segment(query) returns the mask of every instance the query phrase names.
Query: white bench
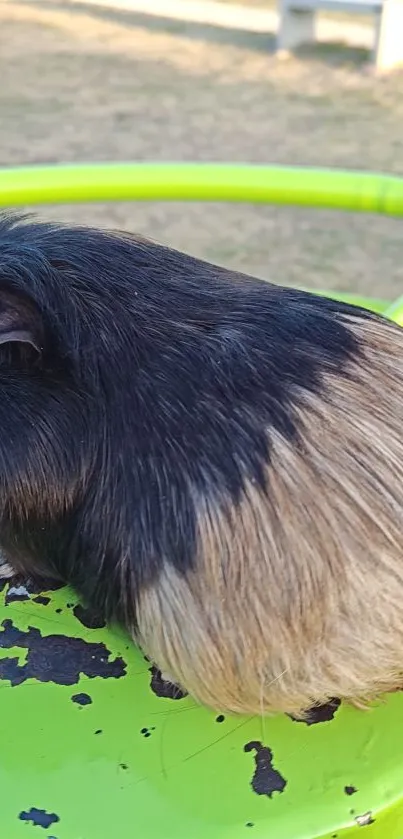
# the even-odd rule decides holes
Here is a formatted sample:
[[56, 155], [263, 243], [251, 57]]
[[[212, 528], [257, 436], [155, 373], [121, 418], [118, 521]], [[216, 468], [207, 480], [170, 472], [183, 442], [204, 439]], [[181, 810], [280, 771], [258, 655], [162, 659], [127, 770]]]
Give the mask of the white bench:
[[357, 14], [373, 15], [375, 24], [373, 58], [376, 69], [381, 72], [387, 71], [403, 64], [403, 0], [356, 0], [279, 0], [279, 8], [278, 51], [289, 51], [300, 45], [315, 40], [315, 14], [317, 10], [329, 10]]

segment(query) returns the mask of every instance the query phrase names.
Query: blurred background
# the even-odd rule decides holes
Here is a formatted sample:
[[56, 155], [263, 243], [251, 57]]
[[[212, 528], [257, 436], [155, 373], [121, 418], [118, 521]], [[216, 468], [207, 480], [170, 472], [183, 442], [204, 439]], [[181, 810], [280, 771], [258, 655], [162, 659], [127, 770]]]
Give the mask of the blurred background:
[[[223, 8], [220, 23], [210, 20], [211, 0], [199, 3], [200, 21], [171, 13], [169, 0], [163, 15], [157, 13], [151, 0], [143, 11], [120, 10], [113, 6], [49, 0], [0, 0], [0, 165], [78, 161], [121, 160], [234, 161], [346, 167], [403, 174], [403, 71], [377, 77], [370, 68], [368, 47], [372, 38], [371, 20], [324, 14], [320, 20], [325, 39], [281, 61], [275, 54], [274, 8], [270, 0], [238, 0], [237, 24], [227, 0], [213, 0]], [[246, 205], [134, 203], [40, 208], [40, 215], [133, 230], [215, 262], [285, 284], [363, 292], [393, 298], [403, 291], [403, 243], [402, 220], [319, 211]], [[262, 10], [272, 28], [262, 29]]]

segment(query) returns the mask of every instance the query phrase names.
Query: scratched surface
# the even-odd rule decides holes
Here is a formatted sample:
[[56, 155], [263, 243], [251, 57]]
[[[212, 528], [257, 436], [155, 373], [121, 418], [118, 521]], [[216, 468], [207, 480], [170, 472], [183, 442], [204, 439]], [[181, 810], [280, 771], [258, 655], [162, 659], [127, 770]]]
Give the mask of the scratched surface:
[[403, 769], [400, 762], [403, 749], [403, 693], [396, 693], [367, 714], [341, 705], [336, 701], [309, 716], [305, 724], [283, 716], [272, 719], [231, 718], [204, 710], [171, 687], [120, 631], [107, 630], [98, 616], [90, 613], [69, 589], [45, 590], [18, 578], [3, 584], [0, 607], [0, 836], [9, 839], [219, 839], [237, 839], [248, 836], [263, 839], [403, 839]]

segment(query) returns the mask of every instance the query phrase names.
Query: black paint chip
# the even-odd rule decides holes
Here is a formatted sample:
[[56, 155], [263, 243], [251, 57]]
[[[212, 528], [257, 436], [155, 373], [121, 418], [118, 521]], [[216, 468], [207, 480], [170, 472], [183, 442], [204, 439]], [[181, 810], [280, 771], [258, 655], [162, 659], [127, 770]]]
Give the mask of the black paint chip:
[[25, 661], [22, 665], [16, 656], [0, 658], [0, 679], [8, 680], [13, 687], [22, 684], [28, 679], [35, 679], [40, 682], [51, 682], [61, 685], [72, 685], [78, 683], [82, 674], [90, 678], [98, 677], [105, 678], [120, 678], [126, 675], [127, 665], [121, 657], [111, 658], [111, 653], [103, 643], [95, 643], [61, 634], [43, 636], [38, 628], [30, 627], [26, 631], [18, 629], [10, 619], [4, 619], [0, 625], [0, 649], [20, 648], [28, 651]]
[[60, 821], [59, 816], [54, 813], [48, 813], [44, 810], [38, 809], [33, 807], [28, 811], [22, 811], [19, 815], [19, 819], [26, 822], [31, 822], [35, 826], [39, 826], [45, 828], [49, 828], [52, 824]]
[[303, 718], [294, 717], [292, 714], [288, 714], [289, 718], [298, 723], [303, 723], [309, 726], [320, 723], [327, 722], [333, 719], [337, 711], [341, 704], [341, 700], [337, 698], [333, 698], [326, 704], [316, 706], [306, 711]]
[[357, 788], [351, 785], [347, 785], [344, 787], [344, 791], [346, 795], [350, 796], [354, 794], [358, 791]]
[[144, 727], [143, 727], [140, 732], [145, 738], [149, 738], [151, 735], [154, 730], [155, 732], [155, 727], [148, 728]]
[[83, 626], [90, 629], [95, 629], [102, 628], [106, 626], [106, 622], [101, 614], [89, 608], [85, 608], [79, 602], [73, 609], [73, 613]]
[[42, 595], [38, 595], [32, 598], [34, 602], [44, 606], [48, 605], [50, 601], [50, 597]]
[[92, 704], [92, 699], [89, 694], [85, 693], [79, 693], [72, 696], [71, 699], [73, 702], [81, 706], [84, 706]]
[[150, 686], [155, 695], [161, 698], [168, 698], [174, 700], [179, 700], [187, 696], [188, 694], [176, 685], [163, 679], [161, 672], [154, 665], [149, 669], [151, 673], [151, 677]]
[[282, 793], [287, 783], [280, 773], [273, 766], [273, 754], [270, 748], [257, 741], [248, 742], [244, 747], [244, 751], [247, 753], [254, 751], [255, 771], [251, 783], [252, 788], [257, 795], [265, 795], [271, 798], [274, 792]]

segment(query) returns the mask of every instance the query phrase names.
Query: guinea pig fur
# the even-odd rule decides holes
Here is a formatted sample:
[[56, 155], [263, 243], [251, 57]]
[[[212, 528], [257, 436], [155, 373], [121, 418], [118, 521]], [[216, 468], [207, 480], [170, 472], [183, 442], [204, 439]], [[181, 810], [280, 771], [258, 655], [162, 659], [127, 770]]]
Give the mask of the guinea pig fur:
[[30, 217], [6, 214], [0, 217], [0, 547], [5, 561], [20, 573], [59, 578], [73, 585], [85, 600], [107, 617], [122, 621], [150, 658], [200, 703], [231, 712], [301, 714], [307, 708], [335, 697], [362, 704], [403, 683], [403, 330], [380, 317], [354, 307], [231, 272], [129, 234], [37, 222]]

